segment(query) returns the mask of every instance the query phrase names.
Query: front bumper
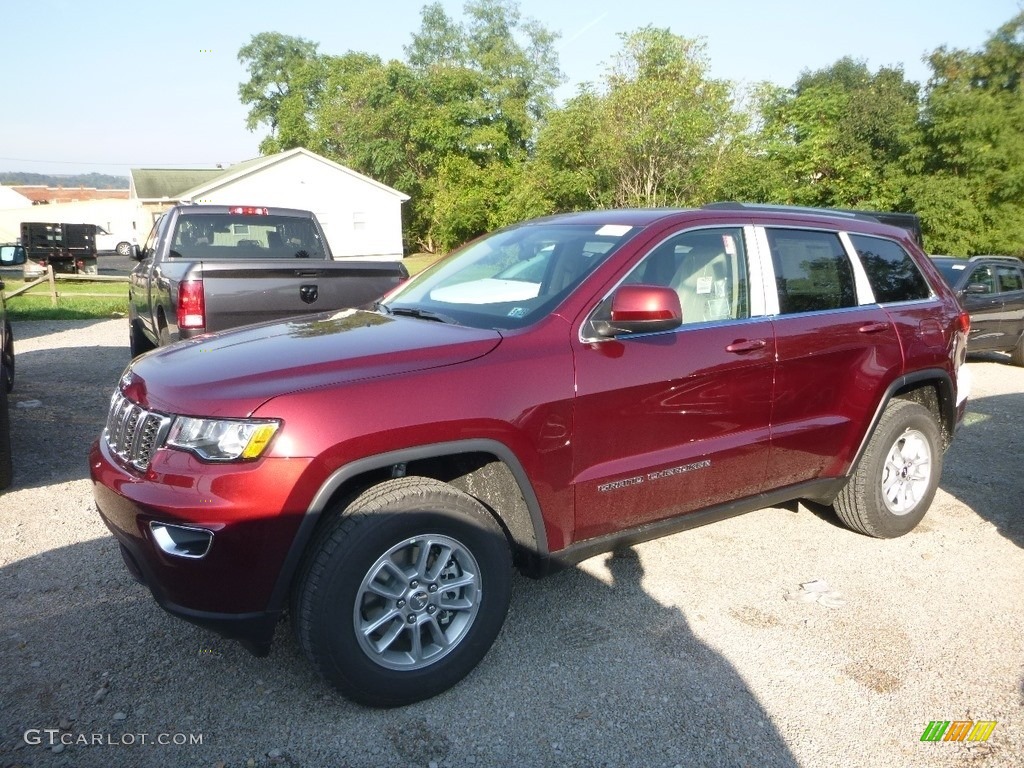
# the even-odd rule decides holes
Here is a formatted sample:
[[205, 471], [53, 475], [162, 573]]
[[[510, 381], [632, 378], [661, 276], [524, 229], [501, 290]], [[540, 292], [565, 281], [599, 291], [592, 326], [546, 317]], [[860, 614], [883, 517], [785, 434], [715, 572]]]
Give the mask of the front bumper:
[[[94, 496], [101, 517], [118, 541], [126, 563], [133, 576], [148, 587], [159, 604], [170, 613], [244, 643], [253, 653], [266, 654], [282, 607], [271, 605], [271, 596], [305, 509], [295, 498], [310, 459], [265, 458], [253, 463], [207, 464], [180, 450], [159, 449], [144, 476], [124, 468], [101, 441], [97, 440], [89, 453]], [[153, 522], [211, 531], [213, 542], [202, 557], [182, 557], [163, 551], [153, 536]]]

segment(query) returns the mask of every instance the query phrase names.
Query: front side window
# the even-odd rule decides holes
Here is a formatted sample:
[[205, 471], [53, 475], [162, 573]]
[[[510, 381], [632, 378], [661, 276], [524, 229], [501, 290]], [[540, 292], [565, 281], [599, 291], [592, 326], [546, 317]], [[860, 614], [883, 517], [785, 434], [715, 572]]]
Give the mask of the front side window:
[[987, 294], [993, 294], [997, 293], [996, 284], [995, 271], [991, 266], [983, 265], [977, 268], [971, 273], [966, 286], [966, 290], [968, 293], [984, 295]]
[[851, 233], [850, 238], [860, 259], [874, 293], [876, 301], [880, 303], [887, 303], [925, 299], [931, 295], [926, 281], [909, 254], [896, 242], [879, 238]]
[[852, 267], [837, 233], [808, 230], [786, 229], [766, 229], [774, 266], [781, 314], [790, 314], [829, 310], [857, 306]]
[[523, 327], [546, 315], [616, 250], [639, 232], [639, 228], [623, 225], [587, 225], [572, 223], [541, 223], [514, 227], [496, 232], [477, 241], [412, 280], [381, 304], [384, 308], [395, 313], [445, 320], [476, 327], [499, 328]]
[[626, 277], [622, 284], [638, 284], [670, 287], [679, 294], [683, 324], [713, 322], [746, 318], [750, 316], [750, 305], [746, 248], [742, 228], [717, 228], [684, 232], [673, 236], [656, 246]]

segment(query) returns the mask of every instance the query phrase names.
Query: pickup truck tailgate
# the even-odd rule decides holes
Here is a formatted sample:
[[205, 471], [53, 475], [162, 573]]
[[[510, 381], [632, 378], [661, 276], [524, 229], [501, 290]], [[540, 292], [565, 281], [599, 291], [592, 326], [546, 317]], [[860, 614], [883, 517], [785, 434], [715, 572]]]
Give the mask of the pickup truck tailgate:
[[271, 260], [261, 259], [258, 263], [205, 261], [196, 264], [195, 277], [201, 275], [204, 287], [207, 331], [216, 331], [248, 324], [312, 313], [361, 306], [375, 301], [404, 280], [408, 274], [402, 262], [375, 262], [362, 264], [358, 262], [324, 261]]

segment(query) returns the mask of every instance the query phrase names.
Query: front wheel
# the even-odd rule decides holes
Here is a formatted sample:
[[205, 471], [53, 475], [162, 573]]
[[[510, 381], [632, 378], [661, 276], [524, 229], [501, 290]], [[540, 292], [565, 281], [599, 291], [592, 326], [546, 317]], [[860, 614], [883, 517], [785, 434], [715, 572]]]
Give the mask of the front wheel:
[[1024, 367], [1024, 333], [1022, 333], [1015, 346], [1010, 351], [1010, 358], [1013, 365]]
[[834, 507], [839, 518], [853, 530], [878, 538], [893, 538], [909, 532], [920, 522], [930, 506], [936, 491], [941, 473], [943, 457], [941, 433], [933, 413], [920, 404], [908, 401], [894, 400], [888, 404], [850, 480], [835, 500]]
[[11, 483], [13, 476], [13, 467], [10, 436], [10, 429], [8, 395], [6, 389], [0, 389], [0, 490], [7, 488]]
[[419, 477], [390, 480], [366, 491], [329, 522], [319, 534], [292, 594], [291, 619], [301, 647], [323, 676], [350, 699], [371, 706], [388, 707], [405, 705], [439, 694], [463, 679], [487, 653], [503, 624], [510, 598], [511, 556], [506, 536], [491, 514], [472, 497], [440, 481]]
[[13, 332], [9, 324], [5, 324], [4, 346], [0, 354], [2, 361], [3, 379], [1, 383], [5, 391], [9, 393], [13, 390], [15, 373], [14, 341]]
[[123, 241], [118, 243], [116, 247], [116, 253], [121, 256], [130, 256], [133, 252], [132, 246], [129, 242]]

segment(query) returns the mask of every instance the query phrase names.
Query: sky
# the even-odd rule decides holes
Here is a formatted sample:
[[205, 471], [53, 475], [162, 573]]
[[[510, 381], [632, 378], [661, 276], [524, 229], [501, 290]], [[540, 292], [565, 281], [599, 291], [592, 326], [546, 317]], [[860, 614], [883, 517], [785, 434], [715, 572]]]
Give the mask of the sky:
[[[238, 100], [238, 85], [248, 77], [236, 54], [256, 33], [275, 31], [312, 40], [328, 55], [360, 50], [386, 59], [404, 59], [403, 48], [420, 25], [423, 0], [350, 3], [343, 0], [179, 0], [0, 0], [0, 28], [4, 29], [4, 51], [0, 64], [0, 90], [6, 103], [0, 123], [0, 170], [58, 174], [97, 172], [125, 176], [132, 167], [216, 167], [256, 157], [265, 126], [252, 133], [245, 128], [247, 108]], [[519, 0], [521, 14], [560, 34], [556, 47], [567, 82], [556, 93], [561, 102], [573, 95], [582, 82], [599, 83], [611, 58], [621, 49], [619, 35], [650, 25], [704, 40], [712, 76], [747, 85], [766, 80], [788, 88], [804, 71], [824, 68], [846, 55], [865, 61], [871, 70], [901, 64], [908, 79], [924, 84], [931, 73], [923, 58], [940, 46], [978, 50], [995, 30], [1024, 9], [1024, 0], [864, 0], [838, 3], [833, 0]], [[441, 0], [449, 16], [461, 20], [464, 0]]]

